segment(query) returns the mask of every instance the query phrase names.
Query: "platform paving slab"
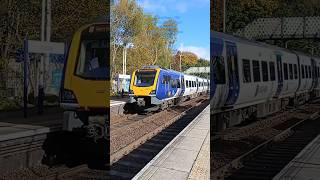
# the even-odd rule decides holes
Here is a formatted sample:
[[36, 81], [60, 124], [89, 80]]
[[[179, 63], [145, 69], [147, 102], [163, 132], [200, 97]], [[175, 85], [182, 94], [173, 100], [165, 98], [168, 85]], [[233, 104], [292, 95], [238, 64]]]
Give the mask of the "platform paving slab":
[[315, 139], [306, 146], [301, 152], [276, 175], [273, 179], [276, 180], [316, 180], [320, 179], [320, 135], [318, 135]]
[[30, 136], [34, 136], [40, 134], [44, 134], [50, 132], [50, 128], [48, 127], [34, 125], [22, 124], [17, 124], [0, 122], [0, 142], [9, 140], [21, 138]]
[[198, 179], [209, 179], [210, 169], [210, 138], [210, 110], [209, 106], [208, 106], [176, 137], [172, 141], [151, 161], [132, 179], [147, 180], [152, 179], [170, 180], [175, 179], [175, 180]]

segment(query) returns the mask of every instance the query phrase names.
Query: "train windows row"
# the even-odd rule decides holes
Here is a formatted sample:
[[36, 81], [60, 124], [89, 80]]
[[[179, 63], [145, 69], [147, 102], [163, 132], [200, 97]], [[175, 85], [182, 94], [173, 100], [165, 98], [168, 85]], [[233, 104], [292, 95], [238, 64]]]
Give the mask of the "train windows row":
[[198, 86], [196, 82], [197, 81], [192, 81], [186, 80], [186, 88], [193, 87], [202, 87], [207, 86], [210, 84], [207, 82], [198, 82]]
[[196, 81], [192, 81], [186, 80], [186, 87], [188, 88], [191, 87], [189, 88], [193, 87], [196, 87]]
[[[262, 70], [262, 81], [264, 82], [269, 81], [269, 74], [270, 72], [270, 81], [275, 81], [275, 64], [276, 63], [272, 62], [261, 61], [261, 69], [260, 66], [260, 61], [254, 60], [252, 60], [252, 62], [253, 80], [251, 77], [251, 71], [250, 60], [246, 59], [242, 59], [243, 68], [243, 82], [246, 83], [255, 82], [260, 82], [261, 80], [261, 73], [260, 73]], [[284, 80], [289, 80], [298, 79], [298, 68], [297, 64], [283, 63], [283, 66]], [[302, 79], [308, 78], [312, 78], [312, 75], [311, 66], [303, 65], [301, 65], [301, 73]], [[320, 68], [316, 66], [314, 74], [316, 78], [320, 77]], [[268, 65], [269, 67], [269, 72], [268, 70]]]
[[178, 79], [172, 79], [171, 76], [165, 75], [164, 75], [162, 80], [162, 84], [170, 84], [171, 88], [180, 88], [180, 80]]
[[[261, 61], [262, 79], [262, 81], [269, 81], [269, 73], [270, 71], [270, 81], [274, 81], [275, 79], [275, 66], [274, 62], [269, 62], [269, 71], [268, 70], [268, 62], [264, 61]], [[246, 59], [243, 59], [243, 81], [244, 83], [248, 83], [252, 82], [251, 75], [250, 60]], [[261, 80], [260, 66], [260, 62], [256, 60], [252, 60], [253, 79], [253, 82], [260, 82]]]

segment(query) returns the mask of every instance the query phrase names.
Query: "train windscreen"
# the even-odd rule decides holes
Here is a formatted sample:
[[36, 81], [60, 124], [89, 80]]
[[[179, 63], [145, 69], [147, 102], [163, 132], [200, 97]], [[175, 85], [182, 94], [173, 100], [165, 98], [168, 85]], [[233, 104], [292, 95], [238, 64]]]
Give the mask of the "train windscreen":
[[135, 74], [135, 81], [134, 85], [140, 87], [148, 87], [153, 85], [154, 83], [155, 78], [156, 74], [156, 71], [137, 71]]
[[84, 78], [91, 79], [107, 79], [109, 76], [108, 70], [109, 64], [109, 60], [108, 53], [109, 47], [107, 39], [107, 32], [102, 31], [101, 26], [99, 30], [96, 26], [91, 26], [81, 34], [81, 41], [78, 54], [78, 58], [76, 70], [76, 74]]

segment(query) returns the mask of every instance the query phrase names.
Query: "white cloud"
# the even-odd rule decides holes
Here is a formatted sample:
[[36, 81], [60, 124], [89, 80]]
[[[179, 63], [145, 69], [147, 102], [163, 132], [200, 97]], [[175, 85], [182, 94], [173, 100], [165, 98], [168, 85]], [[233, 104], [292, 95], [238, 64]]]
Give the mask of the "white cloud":
[[180, 47], [178, 49], [181, 51], [188, 51], [194, 53], [200, 58], [207, 59], [205, 60], [210, 60], [210, 48], [197, 46], [185, 46], [182, 44], [180, 44]]

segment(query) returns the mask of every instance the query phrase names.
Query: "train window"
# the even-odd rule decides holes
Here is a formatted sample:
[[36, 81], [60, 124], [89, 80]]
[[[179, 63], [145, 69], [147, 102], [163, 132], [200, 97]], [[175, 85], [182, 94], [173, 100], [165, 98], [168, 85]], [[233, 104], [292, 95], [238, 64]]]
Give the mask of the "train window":
[[311, 67], [312, 66], [308, 66], [309, 72], [309, 78], [312, 78]]
[[287, 63], [283, 63], [284, 67], [284, 79], [287, 80], [288, 80], [288, 67]]
[[297, 64], [294, 64], [294, 79], [298, 79], [298, 73], [297, 68]]
[[[154, 83], [155, 78], [156, 74], [156, 73], [155, 69], [154, 71], [149, 71], [149, 70], [147, 71], [137, 71], [135, 74], [135, 84], [133, 85], [140, 87], [148, 87], [153, 85]], [[168, 78], [164, 78], [166, 79], [170, 79], [170, 77], [168, 76], [163, 76]], [[167, 82], [169, 82], [168, 80]]]
[[304, 72], [305, 68], [304, 70], [304, 65], [301, 65], [301, 69], [302, 79], [306, 78], [305, 77], [305, 73]]
[[309, 78], [308, 67], [309, 66], [305, 66], [305, 70], [306, 76], [304, 77]]
[[177, 88], [180, 88], [180, 80], [179, 79], [175, 80], [177, 81]]
[[270, 80], [273, 81], [275, 80], [275, 66], [274, 62], [269, 62], [270, 74]]
[[186, 80], [186, 88], [189, 88], [189, 82], [190, 81]]
[[292, 81], [293, 78], [293, 69], [292, 64], [289, 64], [289, 76]]
[[261, 78], [260, 71], [260, 66], [259, 61], [254, 60], [252, 61], [253, 69], [253, 78], [254, 82], [260, 82]]
[[269, 80], [268, 73], [268, 67], [267, 62], [263, 61], [262, 62], [262, 75], [263, 81], [268, 81]]
[[320, 67], [316, 68], [318, 69], [318, 77], [320, 77]]
[[251, 71], [250, 64], [250, 60], [244, 59], [243, 60], [243, 82], [246, 83], [251, 82]]
[[226, 82], [225, 68], [225, 64], [223, 56], [215, 56], [213, 60], [213, 63], [212, 67], [213, 65], [215, 72], [215, 79], [214, 79], [217, 85], [218, 84], [225, 84]]
[[80, 44], [79, 53], [75, 74], [77, 75], [86, 78], [93, 78], [102, 79], [107, 78], [108, 55], [106, 50], [108, 46], [107, 41], [108, 40], [100, 39], [89, 39], [86, 37], [82, 37], [81, 43]]

